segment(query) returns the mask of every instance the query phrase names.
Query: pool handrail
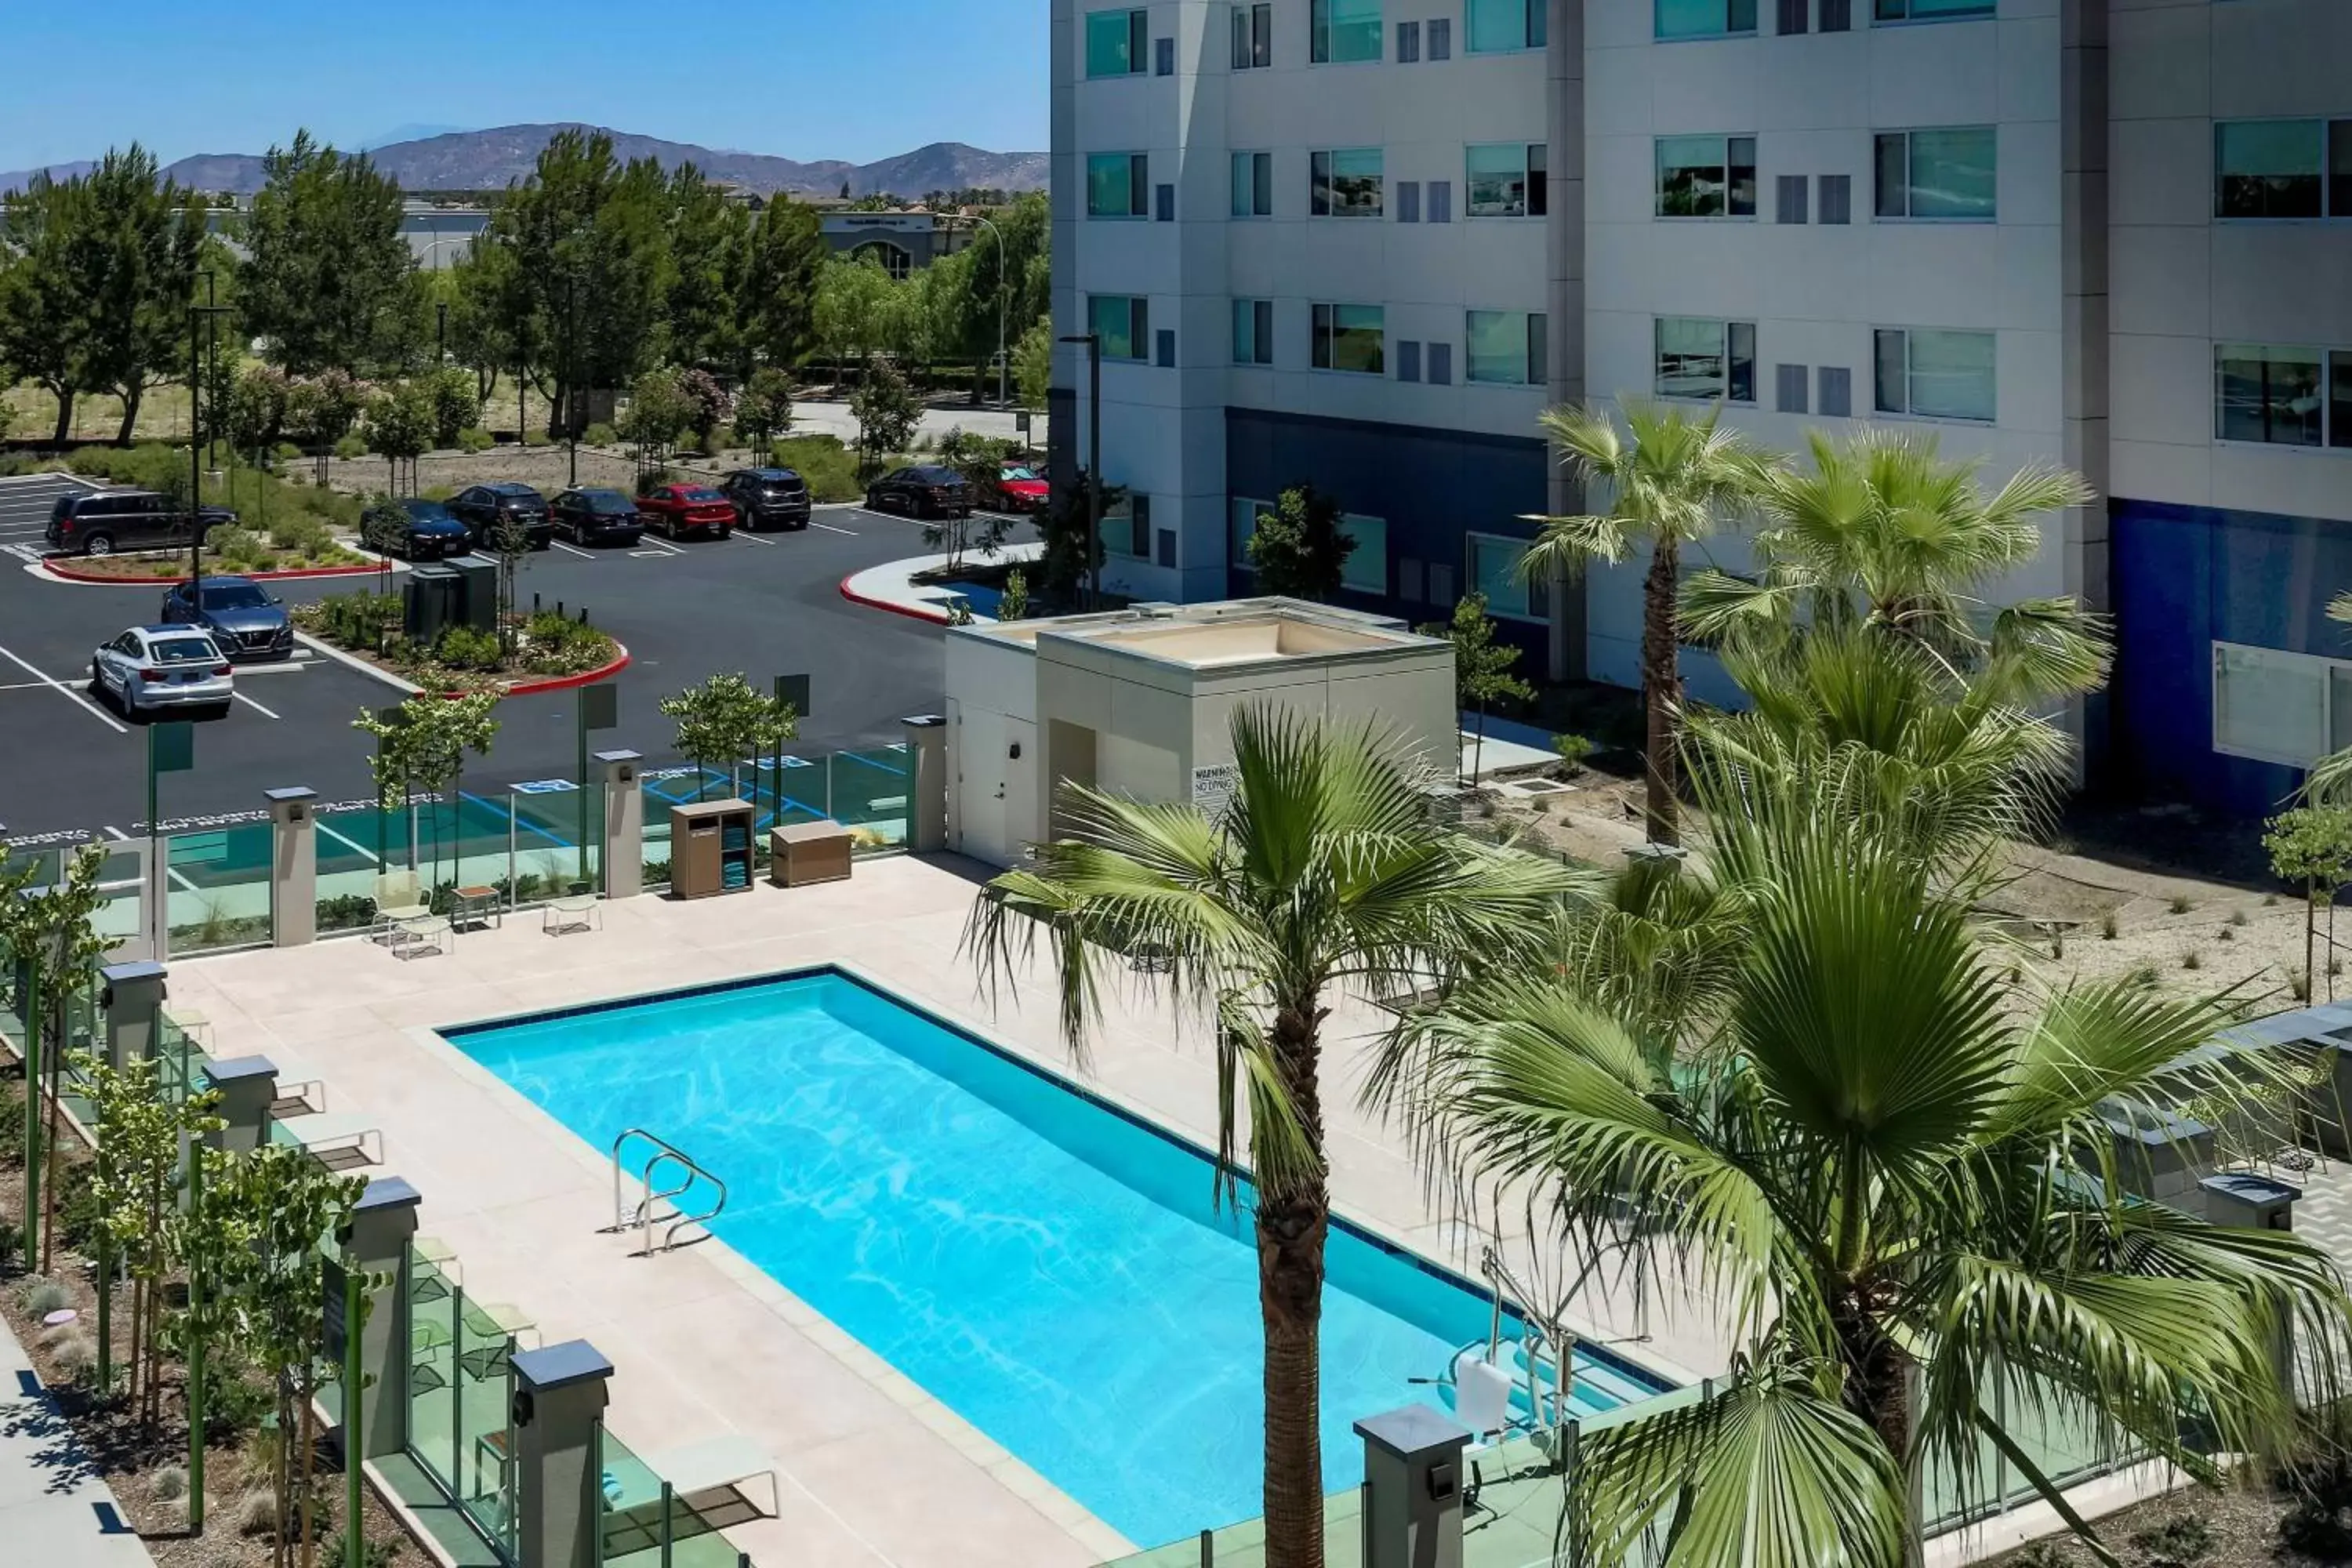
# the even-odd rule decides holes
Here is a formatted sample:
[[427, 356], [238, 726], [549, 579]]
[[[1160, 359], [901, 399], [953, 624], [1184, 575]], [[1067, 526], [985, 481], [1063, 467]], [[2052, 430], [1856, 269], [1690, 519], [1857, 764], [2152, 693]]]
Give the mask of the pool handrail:
[[[664, 1234], [660, 1251], [673, 1247], [677, 1231], [689, 1224], [706, 1224], [724, 1209], [729, 1194], [725, 1182], [676, 1145], [642, 1127], [630, 1127], [615, 1137], [612, 1150], [614, 1220], [612, 1229], [617, 1234], [642, 1228], [646, 1232], [646, 1245], [635, 1256], [648, 1256], [656, 1250], [650, 1235], [654, 1204], [683, 1195], [699, 1181], [707, 1181], [718, 1190], [717, 1203], [701, 1214], [676, 1216]], [[633, 1214], [624, 1208], [622, 1152], [634, 1138], [653, 1145], [656, 1151], [639, 1173], [640, 1201]], [[656, 1193], [651, 1188], [655, 1171], [673, 1162], [683, 1168], [688, 1177], [681, 1185]]]

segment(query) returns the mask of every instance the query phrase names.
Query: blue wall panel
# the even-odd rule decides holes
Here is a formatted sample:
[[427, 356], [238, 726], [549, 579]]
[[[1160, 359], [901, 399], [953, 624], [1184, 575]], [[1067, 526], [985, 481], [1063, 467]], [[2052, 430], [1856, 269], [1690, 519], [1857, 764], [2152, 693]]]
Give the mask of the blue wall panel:
[[[1457, 595], [1466, 588], [1465, 534], [1475, 532], [1533, 538], [1537, 530], [1517, 518], [1547, 510], [1547, 447], [1539, 439], [1424, 428], [1230, 407], [1226, 410], [1227, 494], [1271, 501], [1289, 487], [1306, 482], [1335, 499], [1345, 511], [1387, 520], [1392, 589], [1398, 584], [1397, 558], [1449, 563]], [[1454, 607], [1349, 592], [1340, 603], [1423, 622], [1444, 619]], [[1547, 630], [1534, 623], [1498, 621], [1501, 636], [1538, 654], [1546, 644]], [[1252, 593], [1250, 574], [1230, 572], [1230, 592]]]
[[2326, 618], [2326, 605], [2336, 594], [2352, 589], [2352, 524], [2118, 499], [2111, 503], [2111, 563], [2117, 637], [2112, 735], [2116, 783], [2157, 796], [2183, 798], [2231, 814], [2252, 816], [2273, 813], [2301, 781], [2300, 769], [2219, 754], [2212, 750], [2211, 644], [2225, 641], [2338, 658], [2352, 657], [2352, 630]]

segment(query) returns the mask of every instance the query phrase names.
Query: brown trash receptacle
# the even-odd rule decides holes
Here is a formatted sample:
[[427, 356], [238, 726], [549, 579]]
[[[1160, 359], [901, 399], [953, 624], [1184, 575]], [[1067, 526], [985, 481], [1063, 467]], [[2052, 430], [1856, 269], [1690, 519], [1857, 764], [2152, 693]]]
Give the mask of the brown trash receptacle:
[[849, 879], [852, 873], [853, 837], [847, 828], [829, 819], [775, 827], [771, 830], [771, 879], [777, 887], [795, 887]]
[[679, 900], [691, 900], [748, 890], [753, 886], [754, 807], [740, 799], [679, 805], [672, 808], [672, 896]]

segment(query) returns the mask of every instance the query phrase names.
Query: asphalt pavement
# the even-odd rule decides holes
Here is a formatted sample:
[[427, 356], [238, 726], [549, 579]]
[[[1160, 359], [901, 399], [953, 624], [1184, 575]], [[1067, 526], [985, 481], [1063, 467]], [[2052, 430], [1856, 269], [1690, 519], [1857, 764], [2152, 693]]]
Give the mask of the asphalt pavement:
[[[803, 756], [899, 740], [899, 718], [940, 710], [944, 689], [940, 628], [844, 601], [837, 587], [845, 576], [880, 563], [929, 552], [918, 526], [858, 508], [819, 509], [810, 530], [674, 544], [649, 536], [638, 548], [580, 550], [564, 542], [527, 558], [517, 583], [520, 601], [587, 614], [629, 649], [634, 662], [612, 682], [618, 689], [619, 728], [593, 737], [593, 749], [634, 748], [655, 768], [676, 762], [673, 723], [657, 712], [657, 700], [719, 671], [740, 671], [762, 686], [775, 674], [809, 674], [813, 699], [792, 751]], [[146, 833], [144, 735], [141, 727], [86, 690], [91, 650], [124, 627], [156, 616], [163, 589], [63, 584], [38, 571], [39, 533], [55, 497], [74, 481], [40, 478], [0, 480], [0, 837], [21, 846]], [[263, 810], [263, 790], [301, 784], [334, 805], [371, 800], [367, 741], [350, 726], [360, 711], [400, 700], [401, 693], [373, 674], [306, 648], [289, 664], [238, 667], [238, 700], [226, 718], [197, 726], [194, 770], [163, 776], [158, 815], [166, 831], [248, 818]], [[468, 764], [467, 788], [473, 794], [576, 775], [578, 696], [566, 692], [509, 700], [490, 756]], [[272, 586], [292, 605], [356, 590], [367, 579], [282, 580]]]

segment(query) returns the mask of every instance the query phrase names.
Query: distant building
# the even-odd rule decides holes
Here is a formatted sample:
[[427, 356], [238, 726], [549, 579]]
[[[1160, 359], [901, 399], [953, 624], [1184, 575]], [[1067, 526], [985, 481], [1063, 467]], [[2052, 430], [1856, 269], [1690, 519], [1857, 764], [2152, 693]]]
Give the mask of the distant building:
[[950, 216], [919, 209], [892, 212], [838, 210], [823, 213], [821, 219], [824, 236], [834, 253], [852, 257], [872, 255], [891, 277], [901, 279], [940, 258], [964, 249], [971, 243], [975, 226]]

